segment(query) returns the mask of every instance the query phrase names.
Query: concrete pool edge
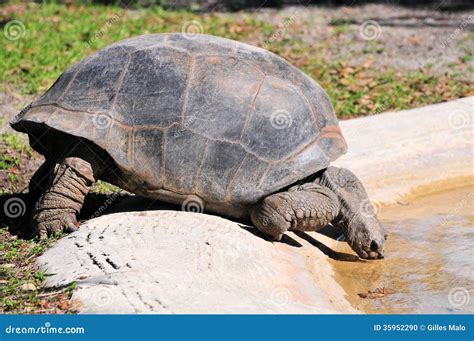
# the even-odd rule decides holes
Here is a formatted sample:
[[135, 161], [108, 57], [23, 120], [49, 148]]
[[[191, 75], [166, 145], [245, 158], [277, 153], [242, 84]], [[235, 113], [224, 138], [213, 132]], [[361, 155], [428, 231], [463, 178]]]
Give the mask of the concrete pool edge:
[[429, 106], [397, 112], [390, 112], [341, 122], [341, 128], [349, 146], [349, 152], [336, 161], [334, 165], [351, 169], [363, 182], [371, 199], [379, 205], [393, 205], [436, 190], [449, 189], [462, 179], [470, 183], [474, 182], [474, 166], [472, 141], [474, 137], [474, 96]]

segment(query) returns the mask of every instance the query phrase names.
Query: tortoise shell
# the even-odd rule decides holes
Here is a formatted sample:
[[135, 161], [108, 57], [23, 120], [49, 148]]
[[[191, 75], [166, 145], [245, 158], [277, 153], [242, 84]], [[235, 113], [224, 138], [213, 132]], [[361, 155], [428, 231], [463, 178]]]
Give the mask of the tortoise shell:
[[190, 37], [182, 34], [155, 34], [140, 36], [114, 43], [68, 69], [42, 97], [23, 110], [11, 124], [14, 129], [28, 133], [27, 126], [36, 125], [43, 131], [51, 129], [86, 139], [109, 154], [118, 167], [122, 179], [133, 178], [135, 181], [122, 181], [118, 185], [131, 192], [176, 203], [182, 202], [189, 195], [199, 196], [211, 210], [239, 216], [260, 199], [327, 167], [330, 162], [346, 152], [346, 143], [340, 131], [335, 113], [327, 95], [317, 83], [284, 60], [269, 51], [227, 39], [204, 35]]

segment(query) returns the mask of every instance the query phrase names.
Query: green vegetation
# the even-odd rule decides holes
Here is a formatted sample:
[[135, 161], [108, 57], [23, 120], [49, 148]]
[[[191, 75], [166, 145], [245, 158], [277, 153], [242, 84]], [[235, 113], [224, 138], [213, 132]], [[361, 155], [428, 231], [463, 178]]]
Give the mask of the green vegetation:
[[28, 241], [12, 237], [6, 229], [0, 229], [0, 313], [12, 311], [16, 312], [33, 313], [55, 313], [74, 312], [74, 307], [70, 300], [74, 283], [67, 287], [50, 291], [41, 290], [42, 285], [47, 275], [36, 268], [34, 262], [37, 256], [44, 252], [44, 250], [57, 240], [61, 235], [56, 236], [47, 240], [32, 240]]
[[[1, 77], [0, 91], [13, 87], [26, 94], [39, 94], [46, 90], [65, 69], [101, 48], [115, 41], [141, 34], [167, 32], [201, 32], [225, 37], [264, 46], [288, 60], [318, 81], [328, 92], [339, 116], [343, 118], [376, 113], [379, 107], [385, 110], [400, 110], [466, 96], [470, 91], [468, 82], [445, 77], [435, 77], [430, 74], [429, 69], [403, 74], [394, 70], [378, 68], [370, 63], [385, 49], [381, 42], [370, 41], [362, 51], [368, 61], [360, 65], [348, 65], [344, 58], [334, 60], [326, 57], [325, 49], [330, 49], [332, 42], [305, 43], [293, 35], [300, 33], [301, 27], [290, 20], [279, 40], [271, 41], [272, 35], [282, 28], [257, 19], [253, 14], [243, 12], [235, 16], [215, 14], [199, 14], [186, 11], [167, 11], [159, 7], [129, 10], [114, 6], [86, 5], [59, 5], [54, 3], [41, 5], [35, 4], [19, 5], [16, 14], [6, 10], [1, 11], [1, 18], [5, 23], [16, 19], [24, 25], [24, 36], [16, 40], [1, 39], [0, 70]], [[348, 31], [347, 24], [335, 27], [336, 33]], [[459, 62], [468, 62], [471, 57], [467, 55]]]
[[[165, 32], [180, 32], [187, 27], [191, 30], [204, 28], [204, 32], [236, 39], [242, 38], [243, 34], [238, 32], [230, 33], [235, 22], [232, 18], [225, 19], [216, 15], [199, 16], [185, 11], [171, 12], [165, 11], [159, 7], [154, 7], [144, 10], [125, 10], [118, 7], [107, 7], [95, 5], [81, 6], [67, 6], [55, 4], [38, 5], [29, 3], [20, 14], [8, 17], [4, 16], [3, 20], [18, 20], [24, 25], [25, 33], [22, 38], [15, 40], [1, 39], [0, 59], [6, 62], [0, 65], [0, 71], [3, 80], [27, 93], [39, 93], [49, 87], [53, 82], [66, 68], [110, 43], [133, 36], [143, 34]], [[250, 32], [254, 29], [262, 29], [263, 24], [249, 18], [237, 23], [241, 29]]]
[[0, 184], [5, 184], [5, 186], [1, 186], [0, 194], [20, 190], [23, 184], [19, 177], [22, 165], [32, 157], [33, 152], [29, 146], [25, 141], [25, 137], [14, 133], [5, 133], [0, 135], [0, 154], [2, 155], [0, 158], [0, 175], [2, 173], [6, 174], [6, 183], [0, 176]]
[[118, 192], [124, 192], [120, 188], [114, 185], [108, 183], [101, 180], [99, 180], [92, 186], [91, 191], [95, 193], [99, 193], [104, 194]]

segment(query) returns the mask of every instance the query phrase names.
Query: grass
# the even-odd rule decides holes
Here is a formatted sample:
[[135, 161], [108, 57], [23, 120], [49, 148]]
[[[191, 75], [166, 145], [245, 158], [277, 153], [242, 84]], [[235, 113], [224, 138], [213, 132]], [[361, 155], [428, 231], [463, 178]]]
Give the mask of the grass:
[[24, 180], [22, 181], [20, 174], [24, 174], [20, 170], [27, 168], [30, 159], [32, 159], [35, 154], [26, 142], [24, 136], [13, 133], [4, 133], [0, 135], [0, 159], [0, 183], [1, 185], [0, 194], [15, 191], [21, 191], [26, 184]]
[[[127, 10], [117, 7], [107, 7], [96, 5], [60, 5], [52, 3], [41, 5], [36, 4], [18, 5], [21, 9], [14, 14], [4, 8], [0, 18], [5, 22], [15, 19], [22, 23], [25, 29], [24, 37], [17, 40], [1, 39], [0, 58], [4, 62], [0, 64], [1, 83], [0, 91], [13, 87], [25, 94], [39, 94], [46, 90], [65, 69], [101, 48], [115, 41], [141, 34], [167, 32], [180, 32], [190, 26], [205, 33], [243, 41], [249, 41], [262, 46], [271, 39], [273, 33], [278, 31], [279, 27], [259, 20], [250, 13], [241, 13], [237, 16], [224, 16], [216, 14], [198, 14], [185, 11], [166, 11], [159, 7], [145, 9]], [[381, 42], [368, 42], [362, 52], [367, 58], [367, 62], [361, 65], [347, 65], [344, 57], [334, 60], [324, 57], [324, 49], [331, 49], [331, 42], [305, 43], [297, 38], [288, 39], [301, 28], [297, 25], [288, 25], [282, 38], [268, 44], [268, 49], [282, 56], [318, 81], [327, 91], [339, 117], [344, 118], [373, 114], [380, 108], [387, 110], [398, 110], [410, 108], [466, 96], [472, 92], [469, 82], [447, 77], [434, 77], [428, 69], [407, 73], [401, 73], [389, 68], [381, 70], [369, 64], [384, 48]], [[348, 25], [336, 26], [336, 31], [346, 32]], [[471, 57], [467, 54], [460, 62], [468, 62]]]
[[[0, 72], [5, 76], [1, 79], [9, 79], [9, 84], [19, 88], [26, 93], [38, 93], [47, 89], [58, 76], [69, 66], [79, 61], [88, 55], [112, 42], [136, 35], [160, 32], [181, 32], [185, 23], [198, 22], [205, 28], [205, 32], [237, 39], [241, 34], [229, 34], [230, 27], [235, 23], [230, 19], [226, 19], [213, 15], [204, 17], [195, 15], [185, 11], [171, 12], [164, 11], [159, 7], [143, 10], [126, 11], [118, 7], [88, 6], [67, 6], [52, 4], [39, 6], [34, 4], [29, 4], [21, 15], [16, 15], [15, 19], [23, 23], [25, 28], [25, 36], [15, 41], [2, 40], [2, 48], [0, 54], [0, 58], [5, 61], [0, 67]], [[245, 20], [238, 23], [240, 28], [248, 31], [262, 24], [253, 20]], [[14, 17], [7, 17], [2, 19], [11, 19]]]
[[74, 302], [70, 301], [72, 291], [75, 287], [75, 283], [71, 283], [69, 286], [49, 291], [42, 289], [47, 274], [42, 271], [37, 269], [35, 262], [36, 258], [55, 242], [62, 235], [60, 234], [47, 240], [31, 240], [29, 241], [12, 237], [10, 233], [3, 227], [0, 231], [0, 313], [9, 312], [38, 313], [70, 313], [75, 311]]
[[108, 183], [101, 180], [99, 180], [92, 186], [91, 191], [95, 193], [105, 194], [117, 192], [125, 192], [116, 186]]

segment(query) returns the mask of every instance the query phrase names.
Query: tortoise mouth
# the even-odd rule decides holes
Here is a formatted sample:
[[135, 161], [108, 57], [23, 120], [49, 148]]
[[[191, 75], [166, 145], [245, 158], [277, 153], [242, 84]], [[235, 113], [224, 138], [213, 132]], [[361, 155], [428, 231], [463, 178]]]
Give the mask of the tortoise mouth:
[[364, 259], [373, 260], [384, 259], [384, 253], [382, 252], [376, 252], [372, 251], [368, 252], [362, 251], [362, 252], [358, 254], [360, 258]]
[[379, 247], [377, 243], [373, 243], [375, 242], [373, 240], [368, 247], [362, 247], [362, 245], [358, 245], [357, 243], [349, 246], [351, 246], [351, 247], [361, 259], [367, 260], [371, 260], [384, 259], [384, 252], [383, 247]]
[[360, 249], [358, 250], [354, 248], [353, 249], [356, 253], [360, 259], [367, 260], [377, 260], [384, 259], [384, 252], [382, 251], [365, 251]]

